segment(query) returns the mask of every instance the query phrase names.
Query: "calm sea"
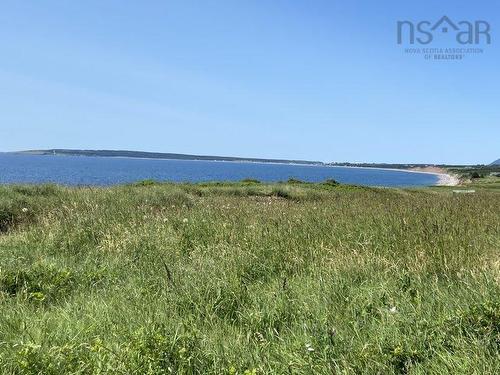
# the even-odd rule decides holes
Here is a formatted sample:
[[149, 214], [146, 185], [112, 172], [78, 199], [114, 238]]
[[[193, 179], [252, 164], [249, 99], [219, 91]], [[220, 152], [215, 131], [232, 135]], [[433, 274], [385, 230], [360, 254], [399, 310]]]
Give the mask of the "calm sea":
[[319, 182], [328, 179], [334, 179], [342, 183], [375, 186], [402, 187], [435, 185], [439, 179], [436, 175], [398, 171], [363, 168], [331, 167], [260, 163], [197, 161], [94, 157], [66, 156], [47, 156], [12, 154], [0, 154], [0, 184], [25, 183], [55, 183], [67, 185], [108, 185], [129, 183], [147, 179], [162, 181], [189, 182], [218, 181], [237, 181], [248, 178], [269, 182], [284, 181], [293, 178], [311, 182]]

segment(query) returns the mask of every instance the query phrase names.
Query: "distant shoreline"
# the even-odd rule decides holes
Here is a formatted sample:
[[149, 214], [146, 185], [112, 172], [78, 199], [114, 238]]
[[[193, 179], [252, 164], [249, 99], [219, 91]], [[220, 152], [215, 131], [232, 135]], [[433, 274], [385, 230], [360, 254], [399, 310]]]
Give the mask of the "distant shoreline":
[[209, 161], [235, 161], [265, 163], [289, 164], [306, 165], [324, 165], [325, 163], [318, 161], [311, 161], [292, 159], [272, 159], [262, 158], [221, 156], [213, 155], [201, 155], [174, 153], [152, 152], [121, 150], [83, 150], [61, 149], [50, 149], [46, 150], [30, 150], [11, 152], [16, 154], [50, 156], [76, 156], [99, 157], [118, 157], [140, 159], [178, 160]]
[[[386, 170], [400, 172], [418, 173], [423, 174], [429, 174], [438, 177], [438, 182], [433, 186], [455, 186], [459, 185], [460, 181], [457, 177], [449, 173], [443, 168], [435, 168], [440, 170], [439, 171], [423, 170], [414, 169], [394, 168], [373, 167], [353, 166], [328, 165], [331, 167], [352, 168], [369, 169]], [[434, 168], [436, 167], [428, 167], [430, 168]]]
[[[7, 153], [12, 154], [42, 156], [67, 156], [90, 157], [117, 158], [128, 159], [191, 161], [246, 163], [301, 166], [316, 167], [351, 168], [371, 170], [383, 170], [399, 172], [428, 174], [436, 176], [438, 180], [433, 186], [455, 186], [460, 183], [459, 179], [455, 176], [449, 173], [443, 168], [431, 166], [417, 166], [414, 164], [409, 165], [401, 164], [401, 168], [395, 168], [379, 166], [353, 165], [346, 165], [318, 162], [311, 161], [276, 159], [243, 158], [235, 157], [203, 156], [184, 154], [177, 154], [155, 153], [128, 151], [92, 150], [77, 150], [56, 149], [52, 150], [35, 150], [12, 152]], [[165, 154], [168, 157], [160, 157]]]

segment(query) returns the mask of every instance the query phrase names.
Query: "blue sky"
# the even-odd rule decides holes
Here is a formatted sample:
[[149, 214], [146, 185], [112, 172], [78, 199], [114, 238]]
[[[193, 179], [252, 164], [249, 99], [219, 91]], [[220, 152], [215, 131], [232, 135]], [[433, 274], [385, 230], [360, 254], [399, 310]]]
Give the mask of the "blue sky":
[[[64, 1], [6, 0], [0, 6], [0, 151], [47, 148], [122, 149], [236, 156], [362, 162], [488, 163], [500, 157], [500, 44], [496, 31], [500, 24], [500, 5], [493, 1], [313, 1], [224, 1], [140, 1], [108, 0]], [[407, 56], [396, 42], [396, 22], [403, 19], [435, 21], [445, 14], [455, 20], [487, 20], [492, 26], [492, 42], [481, 56], [468, 56], [462, 61], [425, 61], [422, 56]]]

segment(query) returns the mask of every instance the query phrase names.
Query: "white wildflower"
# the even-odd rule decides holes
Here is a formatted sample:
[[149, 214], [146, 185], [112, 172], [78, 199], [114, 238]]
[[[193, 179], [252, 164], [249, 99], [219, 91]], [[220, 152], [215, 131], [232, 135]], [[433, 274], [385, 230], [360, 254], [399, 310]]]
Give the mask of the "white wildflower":
[[28, 212], [28, 208], [24, 207], [24, 209], [23, 207], [21, 211], [24, 213]]
[[398, 311], [397, 310], [395, 306], [394, 306], [389, 309], [389, 313], [394, 314]]
[[312, 344], [306, 344], [305, 346], [307, 351], [312, 352], [314, 352], [314, 348], [310, 345]]

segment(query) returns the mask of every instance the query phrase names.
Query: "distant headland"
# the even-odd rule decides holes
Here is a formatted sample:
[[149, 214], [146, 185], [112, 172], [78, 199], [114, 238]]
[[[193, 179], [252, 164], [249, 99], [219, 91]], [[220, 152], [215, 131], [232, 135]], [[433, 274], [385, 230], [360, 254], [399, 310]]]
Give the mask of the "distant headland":
[[[363, 163], [341, 162], [327, 162], [303, 160], [287, 159], [255, 158], [224, 156], [201, 155], [174, 153], [152, 152], [124, 150], [94, 150], [72, 149], [45, 149], [41, 150], [30, 150], [18, 151], [14, 153], [37, 155], [79, 156], [100, 157], [122, 157], [152, 159], [187, 160], [212, 161], [248, 162], [267, 163], [293, 164], [306, 165], [332, 166], [351, 167], [375, 168], [394, 169], [416, 170], [424, 168], [453, 168], [476, 167], [487, 167], [483, 165], [474, 166], [437, 164], [411, 163]], [[500, 164], [500, 159], [489, 165], [494, 166]]]
[[297, 164], [308, 165], [324, 165], [324, 163], [317, 161], [294, 160], [280, 159], [252, 158], [220, 156], [183, 154], [177, 153], [147, 152], [141, 151], [119, 150], [90, 150], [68, 149], [49, 149], [45, 150], [34, 150], [20, 151], [16, 153], [36, 155], [49, 155], [72, 156], [110, 157], [124, 157], [133, 158], [183, 160], [214, 161], [250, 162], [269, 163]]

